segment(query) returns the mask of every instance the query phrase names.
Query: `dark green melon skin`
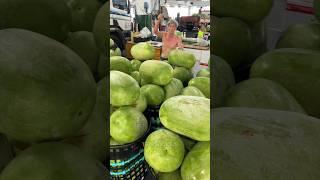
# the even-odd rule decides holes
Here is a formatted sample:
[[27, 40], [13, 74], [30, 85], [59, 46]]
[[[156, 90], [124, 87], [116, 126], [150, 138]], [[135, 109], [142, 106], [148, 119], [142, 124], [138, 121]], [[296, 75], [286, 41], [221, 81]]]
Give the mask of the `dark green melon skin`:
[[25, 142], [31, 142], [64, 138], [72, 135], [80, 129], [86, 122], [93, 109], [96, 98], [96, 85], [89, 68], [78, 55], [62, 44], [39, 34], [24, 30], [18, 29], [6, 29], [0, 31], [0, 82], [1, 86], [0, 91], [0, 126], [0, 130], [10, 138]]
[[270, 110], [250, 108], [216, 108], [213, 113], [213, 117], [215, 126], [214, 151], [214, 179], [225, 180], [230, 180], [234, 179], [241, 180], [251, 180], [262, 179], [266, 180], [285, 179], [296, 180], [307, 179], [314, 180], [320, 177], [319, 165], [320, 157], [319, 153], [320, 144], [319, 140], [320, 136], [319, 130], [320, 126], [320, 120], [300, 113], [274, 110]]
[[25, 29], [42, 34], [61, 42], [67, 38], [68, 33], [71, 29], [72, 22], [71, 13], [69, 9], [65, 0], [27, 0], [29, 1], [21, 0], [0, 0], [0, 29], [13, 28], [18, 28]]

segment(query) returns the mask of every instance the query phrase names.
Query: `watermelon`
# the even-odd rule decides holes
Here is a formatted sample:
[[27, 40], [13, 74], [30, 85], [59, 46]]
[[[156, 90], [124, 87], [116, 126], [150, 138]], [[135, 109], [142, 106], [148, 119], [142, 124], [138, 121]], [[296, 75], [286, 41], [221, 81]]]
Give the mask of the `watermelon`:
[[320, 50], [320, 24], [316, 23], [310, 23], [308, 24], [295, 24], [288, 27], [288, 28], [282, 35], [279, 39], [277, 43], [276, 48], [302, 48], [307, 49]]
[[140, 89], [140, 93], [141, 93], [145, 96], [147, 100], [147, 104], [150, 105], [154, 106], [159, 105], [164, 101], [165, 97], [165, 92], [162, 87], [158, 86], [159, 85], [149, 84], [145, 84], [147, 85], [143, 85]]
[[177, 170], [180, 166], [183, 160], [184, 156], [185, 150], [183, 142], [178, 135], [168, 130], [164, 129], [160, 129], [153, 132], [147, 137], [144, 148], [144, 153], [145, 159], [152, 168], [158, 171], [163, 172], [171, 172]]
[[252, 47], [252, 43], [250, 27], [242, 21], [238, 19], [230, 17], [226, 17], [222, 18], [214, 18], [215, 26], [215, 38], [211, 47], [215, 47], [211, 51], [216, 55], [222, 58], [229, 63], [232, 68], [235, 68], [240, 65], [246, 62]]
[[165, 100], [171, 97], [176, 96], [180, 94], [183, 88], [183, 84], [182, 83], [179, 79], [173, 78], [172, 78], [171, 82], [162, 88], [165, 90]]
[[188, 68], [186, 69], [190, 69], [195, 65], [196, 61], [196, 60], [195, 56], [191, 53], [183, 50], [176, 49], [171, 51], [170, 52], [168, 56], [168, 62], [173, 65]]
[[122, 145], [123, 144], [116, 141], [111, 137], [110, 138], [110, 146]]
[[219, 16], [232, 17], [238, 18], [243, 20], [247, 22], [257, 22], [263, 20], [269, 13], [270, 12], [273, 5], [273, 0], [258, 0], [260, 1], [244, 0], [240, 1], [236, 0], [216, 0], [212, 3], [215, 8], [215, 15]]
[[148, 122], [144, 115], [139, 111], [135, 108], [131, 107], [121, 107], [114, 112], [113, 112], [110, 118], [110, 133], [113, 139], [121, 143], [130, 143], [136, 141], [146, 133], [148, 126]]
[[92, 73], [95, 74], [97, 70], [97, 66], [98, 62], [100, 56], [99, 51], [95, 43], [94, 37], [92, 33], [92, 32], [83, 31], [79, 31], [77, 32], [69, 33], [68, 38], [63, 43], [79, 55], [89, 67]]
[[116, 45], [115, 44], [114, 42], [110, 37], [110, 42], [109, 47], [112, 48]]
[[114, 52], [116, 56], [121, 56], [122, 54], [120, 48], [116, 48]]
[[192, 96], [176, 96], [167, 100], [161, 105], [159, 113], [160, 120], [164, 127], [177, 133], [198, 141], [210, 141], [210, 99], [202, 97]]
[[69, 9], [65, 0], [50, 0], [46, 1], [40, 0], [32, 0], [28, 1], [22, 0], [0, 0], [0, 29], [15, 28], [23, 29], [28, 30], [45, 35], [46, 36], [61, 42], [67, 38], [68, 33], [71, 29], [72, 21], [71, 16], [71, 12]]
[[141, 112], [144, 112], [146, 110], [148, 103], [147, 105], [147, 100], [144, 94], [140, 93], [138, 100], [136, 101], [134, 105], [131, 105]]
[[43, 35], [26, 30], [18, 29], [6, 29], [0, 31], [0, 73], [1, 71], [0, 82], [1, 86], [0, 93], [0, 108], [2, 108], [0, 122], [0, 132], [4, 133], [11, 139], [28, 142], [33, 142], [47, 140], [54, 140], [67, 137], [75, 133], [81, 129], [88, 119], [94, 107], [96, 98], [96, 84], [90, 70], [80, 57], [67, 47], [60, 43]]
[[163, 85], [167, 85], [172, 80], [173, 72], [173, 68], [168, 64], [164, 62], [157, 60], [147, 60], [142, 63], [139, 69], [140, 74], [143, 80], [144, 79], [146, 82], [162, 86]]
[[229, 64], [223, 59], [217, 56], [213, 55], [211, 55], [212, 64], [213, 68], [212, 70], [213, 76], [213, 80], [211, 84], [212, 91], [213, 93], [212, 97], [214, 98], [213, 105], [213, 107], [219, 107], [223, 105], [226, 94], [235, 84], [235, 80], [234, 77], [233, 72]]
[[110, 102], [113, 106], [120, 107], [118, 106], [132, 105], [138, 100], [140, 92], [140, 89], [139, 85], [136, 80], [132, 77], [131, 76], [119, 71], [110, 71]]
[[290, 49], [279, 49], [271, 51], [258, 58], [251, 68], [251, 72], [250, 76], [253, 78], [265, 78], [276, 82], [280, 84], [285, 88], [295, 97], [298, 102], [305, 110], [308, 114], [316, 117], [320, 117], [319, 106], [320, 108], [320, 98], [318, 95], [320, 88], [320, 81], [318, 80], [320, 77], [320, 53], [317, 51], [302, 49], [288, 48]]
[[71, 13], [72, 20], [71, 29], [72, 32], [79, 31], [92, 31], [93, 25], [95, 18], [96, 14], [98, 11], [100, 7], [100, 3], [98, 1], [92, 0], [94, 1], [80, 0], [65, 0], [65, 1], [70, 9]]
[[206, 77], [196, 77], [192, 79], [191, 79], [188, 84], [189, 86], [193, 86], [197, 88], [208, 98], [210, 98], [210, 78]]
[[114, 50], [110, 49], [110, 57], [115, 56], [116, 56], [116, 54]]
[[106, 168], [100, 163], [86, 154], [76, 147], [72, 145], [65, 144], [57, 142], [46, 143], [36, 144], [32, 146], [26, 150], [22, 152], [13, 160], [9, 164], [3, 171], [0, 175], [1, 180], [47, 180], [86, 180], [90, 179], [101, 180], [106, 179]]
[[104, 3], [104, 4], [98, 11], [95, 17], [95, 18], [92, 31], [93, 32], [96, 44], [99, 49], [101, 53], [106, 54], [107, 52], [107, 39], [110, 39], [108, 38], [107, 37], [107, 30], [106, 23], [110, 23], [109, 22], [105, 22], [109, 20], [109, 14], [107, 13], [110, 9], [110, 3]]
[[140, 73], [137, 71], [133, 71], [133, 73], [132, 71], [130, 75], [140, 84], [141, 80]]
[[188, 83], [189, 81], [193, 76], [191, 71], [184, 67], [175, 67], [173, 71], [173, 77], [182, 81], [184, 85]]
[[133, 46], [132, 47], [130, 51], [134, 59], [142, 61], [146, 60], [150, 60], [154, 59], [155, 55], [155, 48], [149, 43], [145, 42], [142, 42], [138, 43]]
[[248, 80], [240, 82], [233, 88], [231, 90], [228, 94], [224, 106], [227, 107], [248, 107], [257, 108], [272, 109], [288, 111], [293, 111], [303, 113], [305, 113], [304, 109], [301, 106], [296, 100], [284, 87], [277, 83], [266, 79], [260, 78], [253, 78]]
[[198, 71], [196, 75], [196, 77], [206, 77], [210, 78], [210, 71], [207, 69], [202, 69]]
[[320, 126], [320, 120], [300, 113], [284, 111], [249, 108], [216, 108], [213, 113], [213, 118], [215, 122], [215, 144], [213, 149], [215, 157], [213, 171], [218, 173], [214, 173], [214, 179], [235, 179], [239, 180], [258, 179], [270, 180], [281, 179], [299, 180], [304, 179], [313, 179], [320, 176], [319, 165], [320, 158], [319, 153], [320, 143], [318, 140], [320, 136], [319, 130]]
[[110, 70], [114, 70], [123, 72], [127, 74], [130, 74], [132, 70], [132, 67], [130, 62], [127, 58], [119, 56], [114, 56], [110, 57]]
[[103, 162], [107, 157], [105, 151], [107, 148], [106, 133], [107, 135], [107, 108], [108, 104], [107, 93], [107, 89], [109, 89], [106, 77], [98, 83], [97, 92], [97, 97], [96, 104], [92, 113], [84, 127], [76, 134], [72, 137], [64, 140], [63, 142], [69, 143], [77, 146], [90, 155], [94, 158]]
[[107, 75], [107, 69], [108, 63], [107, 56], [103, 54], [100, 54], [99, 60], [97, 65], [97, 69], [96, 78], [95, 78], [97, 82], [101, 80], [101, 79]]
[[[196, 179], [206, 180], [210, 180], [210, 142], [198, 142], [197, 144], [193, 146], [186, 156], [181, 167], [181, 175], [183, 180]], [[217, 175], [220, 172], [216, 172]]]
[[131, 59], [132, 70], [135, 71], [139, 71], [140, 65], [141, 65], [141, 61], [134, 59], [132, 61]]
[[192, 96], [196, 96], [205, 97], [205, 95], [197, 88], [193, 86], [187, 86], [189, 87], [185, 87], [182, 91], [181, 95]]
[[13, 158], [13, 154], [11, 145], [10, 145], [8, 140], [6, 136], [4, 134], [0, 134], [0, 148], [1, 146], [0, 151], [0, 175], [1, 173], [1, 172]]

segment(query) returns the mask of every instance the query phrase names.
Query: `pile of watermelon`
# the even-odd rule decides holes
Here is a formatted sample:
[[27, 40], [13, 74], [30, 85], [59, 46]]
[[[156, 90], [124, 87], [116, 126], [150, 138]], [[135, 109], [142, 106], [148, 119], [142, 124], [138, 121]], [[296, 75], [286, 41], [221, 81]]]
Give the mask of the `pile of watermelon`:
[[[122, 145], [135, 142], [139, 140], [145, 135], [147, 135], [144, 144], [144, 155], [146, 161], [156, 173], [159, 179], [197, 179], [210, 180], [210, 81], [209, 77], [210, 73], [208, 70], [199, 73], [199, 77], [193, 78], [192, 69], [196, 61], [194, 55], [182, 50], [176, 50], [172, 51], [167, 62], [153, 59], [155, 55], [155, 50], [153, 46], [146, 42], [141, 42], [133, 46], [131, 50], [134, 59], [130, 60], [121, 56], [114, 56], [110, 58], [110, 104], [112, 105], [110, 123], [111, 145]], [[151, 124], [151, 119], [146, 119], [143, 113], [149, 108], [154, 108], [160, 107], [159, 116], [162, 127], [152, 132], [148, 132], [147, 126]]]
[[[312, 179], [320, 176], [318, 163], [320, 159], [318, 152], [320, 145], [318, 138], [320, 138], [320, 99], [318, 93], [320, 89], [320, 26], [319, 22], [291, 25], [283, 32], [274, 49], [263, 52], [257, 42], [262, 42], [264, 48], [267, 42], [256, 39], [250, 27], [263, 24], [263, 20], [271, 9], [272, 0], [244, 1], [239, 2], [235, 0], [225, 1], [215, 0], [215, 11], [218, 16], [215, 26], [214, 47], [211, 62], [213, 66], [213, 82], [211, 86], [213, 90], [214, 107], [213, 116], [215, 126], [214, 153], [215, 157], [214, 164], [214, 179], [236, 179], [240, 180], [253, 179], [264, 179], [268, 180], [279, 179]], [[250, 70], [246, 76], [239, 74], [238, 67], [246, 67]], [[316, 16], [319, 16], [319, 1], [314, 1]]]
[[0, 85], [0, 176], [0, 180], [58, 180], [84, 180], [93, 179], [100, 180], [107, 179], [107, 169], [103, 164], [106, 158], [107, 143], [105, 139], [107, 120], [106, 122], [107, 90], [106, 67], [107, 63], [105, 42], [106, 38], [105, 28], [106, 10], [110, 10], [107, 2], [96, 0], [89, 1], [83, 0], [32, 0], [28, 1], [18, 0], [0, 0]]

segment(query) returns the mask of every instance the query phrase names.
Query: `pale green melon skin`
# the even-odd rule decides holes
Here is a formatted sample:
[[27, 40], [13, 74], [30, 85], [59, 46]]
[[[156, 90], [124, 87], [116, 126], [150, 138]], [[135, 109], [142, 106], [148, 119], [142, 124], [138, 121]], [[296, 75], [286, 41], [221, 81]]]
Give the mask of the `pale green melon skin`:
[[149, 165], [156, 170], [162, 172], [171, 172], [177, 170], [180, 166], [183, 160], [184, 156], [185, 150], [183, 142], [178, 135], [168, 130], [164, 129], [159, 130], [155, 131], [148, 136], [146, 140], [145, 145], [144, 152], [145, 158]]
[[160, 120], [164, 127], [173, 131], [177, 133], [198, 141], [210, 141], [210, 99], [202, 97], [194, 96], [176, 96], [167, 100], [161, 105], [159, 113]]
[[140, 88], [138, 83], [134, 78], [129, 75], [119, 71], [110, 71], [110, 102], [113, 106], [117, 107], [129, 105], [133, 105], [138, 99], [140, 94]]
[[110, 134], [115, 141], [122, 143], [129, 143], [133, 142], [137, 140], [143, 135], [146, 133], [148, 126], [148, 122], [144, 115], [134, 107], [121, 107], [114, 112], [113, 112], [110, 118]]
[[210, 98], [210, 78], [206, 77], [196, 77], [192, 79], [191, 79], [188, 84], [188, 86], [192, 86], [196, 87], [208, 98]]
[[185, 87], [182, 91], [181, 95], [192, 96], [196, 96], [205, 97], [205, 95], [197, 88], [193, 86], [187, 86], [189, 87]]
[[146, 84], [141, 87], [140, 92], [141, 93], [145, 96], [147, 100], [147, 104], [153, 106], [159, 105], [164, 101], [165, 97], [165, 92], [162, 87], [158, 86], [159, 85], [150, 84]]
[[186, 156], [181, 167], [181, 175], [183, 180], [190, 180], [194, 179], [205, 180], [210, 180], [210, 142], [198, 142], [197, 144], [193, 146]]
[[140, 66], [139, 71], [142, 79], [143, 79], [148, 83], [155, 84], [161, 86], [167, 85], [172, 80], [173, 76], [173, 68], [168, 64], [164, 62], [157, 60], [146, 60], [148, 61], [144, 61]]
[[138, 43], [133, 46], [132, 47], [130, 51], [131, 51], [131, 56], [132, 54], [133, 58], [141, 61], [150, 60], [154, 59], [155, 55], [155, 49], [151, 44], [144, 42], [140, 42], [142, 43]]

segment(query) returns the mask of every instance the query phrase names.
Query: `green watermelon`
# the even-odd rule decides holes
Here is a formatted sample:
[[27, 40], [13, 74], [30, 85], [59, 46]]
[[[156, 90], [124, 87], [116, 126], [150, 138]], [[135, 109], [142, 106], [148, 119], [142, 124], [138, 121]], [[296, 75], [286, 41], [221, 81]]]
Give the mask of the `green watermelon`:
[[171, 51], [170, 52], [168, 56], [168, 62], [173, 65], [188, 68], [186, 69], [190, 69], [195, 65], [196, 61], [196, 60], [195, 56], [191, 53], [183, 50], [176, 49]]
[[140, 88], [138, 83], [134, 78], [129, 75], [119, 71], [110, 71], [110, 102], [113, 106], [120, 107], [118, 106], [132, 105], [138, 100], [140, 92]]
[[173, 78], [174, 78], [178, 79], [182, 81], [185, 86], [193, 76], [191, 71], [184, 67], [175, 67], [173, 71]]
[[223, 105], [226, 94], [235, 84], [235, 81], [233, 72], [229, 64], [223, 59], [217, 56], [213, 55], [211, 55], [211, 60], [213, 68], [212, 70], [213, 76], [213, 80], [211, 84], [212, 91], [213, 93], [212, 97], [214, 98], [213, 105], [213, 107], [219, 107]]
[[181, 95], [190, 96], [196, 96], [205, 97], [205, 95], [197, 88], [193, 86], [187, 86], [189, 87], [185, 87], [182, 91]]
[[87, 180], [89, 179], [102, 180], [106, 179], [106, 168], [100, 163], [86, 154], [76, 147], [72, 145], [65, 144], [56, 142], [46, 143], [36, 144], [32, 146], [26, 150], [22, 152], [13, 160], [9, 164], [3, 171], [0, 175], [0, 180], [59, 180]]
[[183, 88], [183, 84], [182, 83], [179, 79], [173, 78], [172, 78], [171, 82], [162, 88], [165, 90], [165, 100], [171, 97], [176, 96], [180, 94]]
[[109, 14], [107, 13], [110, 9], [110, 3], [106, 2], [99, 10], [97, 14], [96, 15], [93, 26], [93, 30], [92, 31], [94, 35], [95, 41], [101, 53], [106, 54], [107, 50], [107, 39], [110, 39], [108, 38], [107, 37], [107, 29], [106, 24], [110, 22], [107, 22], [109, 18]]
[[144, 115], [139, 111], [135, 108], [131, 107], [121, 107], [114, 112], [113, 112], [110, 118], [110, 133], [113, 139], [121, 143], [130, 143], [136, 141], [146, 133], [148, 126], [148, 122]]
[[7, 138], [4, 134], [0, 134], [0, 165], [0, 175], [2, 171], [13, 158], [13, 150]]
[[114, 50], [110, 49], [110, 57], [115, 56], [117, 56]]
[[139, 69], [140, 74], [143, 80], [144, 79], [146, 82], [162, 86], [163, 85], [167, 85], [172, 80], [173, 74], [173, 68], [168, 64], [164, 62], [157, 60], [147, 60], [142, 63]]
[[103, 54], [100, 54], [99, 60], [97, 66], [97, 71], [96, 78], [95, 78], [97, 82], [101, 80], [101, 79], [107, 75], [107, 69], [108, 63], [107, 56]]
[[0, 110], [2, 108], [0, 122], [0, 131], [7, 135], [9, 138], [27, 142], [31, 142], [64, 138], [74, 134], [85, 124], [93, 109], [96, 97], [96, 84], [88, 67], [78, 55], [62, 44], [54, 40], [40, 34], [25, 30], [19, 29], [6, 29], [0, 31], [0, 70], [1, 74], [0, 79]]
[[163, 88], [157, 85], [151, 84], [145, 84], [147, 85], [143, 85], [140, 89], [140, 93], [141, 93], [145, 96], [147, 100], [147, 104], [150, 105], [154, 106], [159, 105], [164, 101], [165, 97], [165, 92]]
[[308, 24], [295, 24], [288, 27], [288, 28], [282, 35], [279, 39], [277, 43], [276, 48], [302, 48], [307, 49], [320, 50], [320, 24], [316, 23], [310, 23]]
[[72, 19], [71, 18], [71, 12], [69, 9], [65, 0], [27, 0], [29, 1], [21, 0], [0, 0], [0, 29], [13, 28], [25, 29], [42, 34], [58, 41], [62, 41], [66, 39], [69, 31], [71, 30]]
[[196, 75], [196, 77], [206, 77], [210, 78], [210, 71], [207, 69], [202, 69], [198, 71]]
[[235, 179], [239, 180], [258, 179], [270, 180], [281, 179], [299, 180], [306, 179], [314, 179], [320, 176], [319, 166], [320, 157], [318, 152], [320, 147], [319, 137], [320, 120], [300, 113], [284, 111], [249, 108], [216, 108], [213, 113], [213, 118], [215, 122], [215, 144], [213, 149], [214, 159], [214, 164], [213, 171], [218, 173], [214, 173], [214, 179]]
[[177, 170], [180, 166], [183, 160], [184, 156], [185, 150], [183, 142], [178, 135], [168, 130], [164, 129], [160, 129], [153, 132], [147, 137], [144, 148], [144, 153], [145, 159], [152, 168], [158, 171], [163, 172], [171, 172]]
[[215, 38], [211, 47], [215, 47], [211, 51], [216, 55], [222, 58], [229, 63], [232, 68], [235, 68], [240, 65], [246, 62], [252, 47], [252, 43], [250, 27], [245, 23], [238, 19], [230, 17], [226, 17], [222, 18], [214, 18], [215, 26], [214, 24], [215, 32]]
[[132, 62], [131, 63], [133, 71], [139, 71], [140, 65], [141, 65], [141, 61], [134, 59], [130, 61]]
[[180, 170], [177, 170], [172, 172], [166, 173], [161, 172], [160, 171], [159, 176], [158, 180], [182, 180], [181, 177]]
[[144, 94], [140, 93], [138, 100], [136, 101], [134, 105], [131, 105], [141, 112], [144, 112], [146, 110], [148, 103], [147, 105], [147, 100]]
[[[195, 179], [204, 180], [210, 180], [210, 142], [198, 142], [197, 144], [193, 146], [186, 156], [181, 167], [181, 175], [183, 180]], [[220, 172], [216, 172], [217, 175]]]
[[210, 78], [206, 77], [196, 77], [192, 79], [191, 79], [188, 84], [189, 86], [193, 86], [198, 88], [207, 98], [210, 98]]
[[155, 55], [155, 48], [149, 43], [145, 42], [141, 42], [132, 46], [131, 51], [130, 49], [131, 55], [132, 55], [134, 59], [142, 61], [146, 60], [150, 60], [154, 59]]
[[72, 20], [71, 31], [75, 32], [76, 31], [92, 31], [93, 25], [95, 18], [96, 15], [100, 7], [100, 3], [98, 1], [94, 0], [90, 1], [84, 0], [65, 0], [65, 1], [70, 9], [71, 13]]
[[110, 146], [123, 145], [123, 143], [120, 143], [116, 141], [111, 137], [110, 138]]
[[130, 74], [132, 70], [132, 67], [130, 62], [127, 58], [119, 56], [114, 56], [110, 57], [110, 70], [115, 70], [123, 72], [127, 74]]
[[109, 89], [106, 77], [98, 83], [97, 97], [96, 104], [92, 113], [88, 121], [82, 129], [74, 136], [63, 141], [75, 145], [80, 148], [85, 152], [86, 152], [93, 157], [103, 162], [106, 158], [107, 153], [104, 152], [108, 148], [106, 139], [107, 129], [106, 130], [107, 124], [107, 108], [108, 104], [107, 93], [107, 89]]
[[215, 9], [215, 15], [220, 16], [229, 17], [233, 17], [241, 19], [247, 22], [257, 22], [263, 20], [269, 13], [273, 5], [273, 0], [258, 0], [260, 1], [244, 0], [240, 1], [236, 0], [216, 0], [212, 2]]
[[176, 96], [167, 100], [161, 105], [159, 113], [160, 120], [163, 126], [177, 133], [198, 141], [210, 141], [210, 99], [202, 97], [192, 96]]
[[97, 66], [98, 62], [100, 56], [99, 51], [95, 43], [94, 37], [92, 33], [93, 32], [81, 31], [77, 31], [79, 32], [69, 33], [68, 38], [63, 43], [79, 55], [89, 67], [92, 73], [95, 74], [97, 70]]
[[276, 82], [280, 84], [285, 88], [295, 97], [298, 102], [305, 110], [308, 114], [316, 117], [320, 117], [319, 106], [320, 108], [320, 96], [317, 95], [320, 89], [320, 81], [318, 80], [320, 77], [320, 53], [316, 51], [304, 49], [293, 49], [279, 49], [271, 51], [258, 58], [253, 65], [251, 69], [250, 77], [255, 78], [265, 78]]
[[113, 48], [115, 44], [113, 40], [110, 38], [110, 48]]
[[227, 107], [248, 107], [257, 108], [272, 109], [288, 111], [293, 111], [302, 113], [306, 113], [301, 106], [291, 94], [283, 87], [279, 84], [275, 82], [266, 79], [260, 78], [253, 78], [248, 80], [240, 82], [233, 88], [231, 90], [228, 94], [224, 106]]
[[121, 56], [122, 54], [120, 48], [116, 48], [115, 51], [114, 51], [116, 56]]
[[141, 80], [140, 73], [137, 71], [133, 71], [133, 73], [132, 71], [130, 75], [140, 84]]

